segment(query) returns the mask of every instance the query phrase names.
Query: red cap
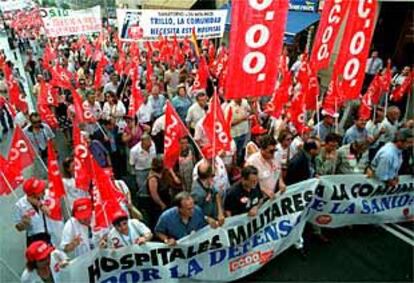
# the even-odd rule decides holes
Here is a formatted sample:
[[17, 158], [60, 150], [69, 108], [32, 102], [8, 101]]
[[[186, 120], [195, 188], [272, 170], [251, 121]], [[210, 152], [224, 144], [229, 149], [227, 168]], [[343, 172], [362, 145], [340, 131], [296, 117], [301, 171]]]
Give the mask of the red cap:
[[90, 199], [85, 197], [86, 198], [80, 198], [75, 200], [73, 204], [73, 210], [72, 208], [73, 214], [73, 215], [76, 219], [81, 220], [90, 218], [92, 214], [92, 203]]
[[54, 249], [54, 247], [50, 245], [43, 241], [39, 240], [32, 243], [30, 245], [26, 250], [26, 256], [27, 260], [31, 262], [36, 261], [40, 261], [46, 259]]
[[124, 210], [118, 210], [112, 217], [112, 224], [117, 221], [121, 219], [128, 219], [128, 216]]
[[254, 135], [261, 135], [267, 133], [267, 130], [262, 127], [258, 124], [257, 124], [251, 128], [251, 134]]
[[23, 190], [25, 193], [25, 194], [29, 196], [36, 195], [43, 193], [46, 188], [47, 185], [45, 181], [40, 179], [34, 178], [36, 177], [31, 177], [24, 182], [23, 186]]

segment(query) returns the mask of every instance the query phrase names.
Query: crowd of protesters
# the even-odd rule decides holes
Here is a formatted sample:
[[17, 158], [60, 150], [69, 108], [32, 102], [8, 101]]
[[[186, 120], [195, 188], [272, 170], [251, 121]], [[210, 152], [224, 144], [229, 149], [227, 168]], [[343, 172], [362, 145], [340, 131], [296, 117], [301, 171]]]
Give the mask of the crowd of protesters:
[[[402, 104], [394, 105], [384, 98], [388, 93], [383, 94], [382, 103], [374, 108], [369, 119], [352, 114], [353, 125], [338, 132], [337, 119], [343, 115], [323, 108], [320, 115], [313, 115], [305, 127], [297, 131], [284, 111], [277, 119], [265, 111], [268, 99], [256, 98], [225, 101], [219, 77], [210, 72], [206, 89], [194, 89], [199, 59], [194, 49], [184, 54], [184, 63], [180, 64], [170, 58], [165, 58], [160, 50], [141, 48], [137, 61], [132, 61], [130, 44], [118, 44], [115, 30], [102, 42], [102, 51], [107, 60], [100, 85], [96, 85], [97, 62], [88, 54], [87, 47], [98, 39], [91, 37], [86, 39], [89, 44], [79, 44], [87, 38], [67, 37], [49, 42], [42, 42], [41, 46], [54, 46], [56, 54], [51, 67], [58, 65], [72, 75], [70, 83], [82, 97], [82, 105], [98, 122], [77, 124], [72, 93], [66, 89], [54, 86], [59, 98], [58, 105], [51, 108], [58, 120], [58, 127], [53, 128], [36, 112], [18, 111], [14, 118], [7, 103], [7, 84], [3, 80], [0, 86], [0, 121], [3, 135], [17, 126], [21, 127], [42, 160], [46, 162], [48, 140], [72, 145], [72, 127], [79, 127], [91, 153], [100, 167], [107, 169], [117, 188], [125, 197], [121, 210], [110, 220], [111, 226], [98, 231], [94, 228], [92, 191], [78, 190], [74, 178], [75, 162], [73, 154], [61, 159], [67, 211], [63, 211], [65, 224], [58, 227], [48, 219], [49, 210], [42, 200], [48, 189], [47, 180], [36, 177], [28, 178], [23, 185], [24, 196], [17, 201], [13, 215], [16, 229], [27, 234], [27, 267], [22, 276], [22, 282], [56, 282], [56, 269], [48, 266], [66, 267], [68, 261], [97, 248], [115, 249], [131, 245], [142, 245], [149, 241], [160, 241], [172, 246], [180, 239], [207, 225], [216, 228], [224, 224], [227, 217], [246, 213], [253, 218], [263, 203], [284, 193], [289, 185], [318, 176], [340, 174], [365, 174], [395, 187], [401, 174], [414, 174], [413, 138], [414, 120], [404, 119], [407, 100]], [[202, 125], [213, 93], [217, 86], [225, 116], [230, 117], [232, 142], [231, 149], [215, 156]], [[166, 169], [163, 160], [165, 121], [166, 101], [170, 102], [192, 135], [180, 139], [180, 155], [174, 168]], [[53, 77], [44, 67], [44, 57], [38, 46], [35, 55], [27, 48], [25, 68], [33, 85], [33, 99], [39, 99], [41, 82], [49, 82]], [[133, 84], [130, 75], [119, 68], [120, 56], [119, 48], [138, 73], [144, 101], [132, 118], [128, 115]], [[212, 52], [211, 42], [202, 41], [201, 54], [209, 64], [227, 52], [224, 44]], [[383, 70], [383, 65], [375, 51], [367, 66], [367, 80]], [[403, 83], [401, 77], [410, 75], [410, 67], [405, 67], [393, 80], [393, 89]], [[301, 66], [299, 61], [292, 64], [292, 73]], [[152, 64], [152, 75], [148, 77], [148, 64]], [[326, 240], [321, 231], [317, 231], [319, 239]], [[7, 64], [14, 68], [13, 64], [2, 55]], [[14, 71], [15, 80], [21, 80]], [[303, 252], [303, 245], [298, 246]]]

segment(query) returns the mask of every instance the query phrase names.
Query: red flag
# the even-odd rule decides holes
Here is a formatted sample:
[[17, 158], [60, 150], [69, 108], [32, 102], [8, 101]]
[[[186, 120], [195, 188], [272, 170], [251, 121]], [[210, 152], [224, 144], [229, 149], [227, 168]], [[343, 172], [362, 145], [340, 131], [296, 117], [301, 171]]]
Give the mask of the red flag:
[[[387, 64], [387, 67], [385, 73], [382, 75], [381, 80], [381, 87], [383, 92], [389, 92], [390, 90], [392, 79], [391, 65], [391, 61], [389, 60]], [[379, 102], [373, 102], [376, 104]]]
[[305, 121], [306, 110], [306, 106], [304, 102], [305, 97], [304, 93], [300, 91], [300, 92], [295, 95], [292, 99], [290, 109], [289, 107], [290, 120], [295, 127], [298, 133], [302, 133], [305, 126], [306, 126]]
[[9, 95], [10, 99], [10, 103], [17, 109], [23, 112], [27, 112], [28, 110], [28, 106], [25, 97], [24, 93], [20, 91], [20, 88], [16, 80], [15, 80], [11, 77], [10, 76], [10, 80], [6, 80], [6, 82], [8, 86]]
[[411, 89], [412, 83], [412, 78], [410, 73], [408, 76], [406, 76], [402, 84], [396, 87], [395, 88], [392, 92], [391, 97], [390, 95], [391, 101], [397, 102], [401, 101], [405, 94], [409, 93]]
[[20, 171], [18, 168], [9, 162], [1, 155], [0, 156], [0, 173], [1, 171], [0, 178], [0, 196], [3, 195], [8, 195], [13, 192], [10, 190], [14, 190], [18, 188], [18, 186], [22, 184], [24, 180], [22, 175]]
[[50, 185], [51, 183], [50, 190], [53, 191], [56, 198], [60, 198], [65, 195], [66, 195], [61, 175], [59, 168], [59, 165], [55, 151], [55, 149], [52, 141], [50, 139], [48, 142], [48, 160], [47, 164], [48, 168], [48, 178]]
[[369, 92], [370, 98], [374, 104], [378, 104], [380, 100], [381, 95], [383, 90], [382, 86], [381, 78], [379, 74], [378, 75], [377, 73], [371, 82], [365, 94], [366, 96]]
[[284, 33], [289, 5], [289, 0], [274, 0], [272, 1], [233, 1], [231, 20], [232, 18], [231, 31], [232, 39], [230, 42], [230, 50], [228, 72], [228, 78], [226, 82], [226, 99], [230, 99], [248, 97], [269, 96], [273, 93], [276, 82], [278, 70], [278, 64], [273, 63], [276, 55], [278, 57], [282, 50]]
[[350, 1], [350, 12], [347, 21], [347, 25], [343, 37], [342, 44], [341, 42], [342, 48], [335, 64], [333, 73], [340, 74], [342, 75], [342, 90], [345, 95], [344, 100], [350, 100], [357, 99], [360, 95], [360, 91], [362, 86], [365, 73], [365, 68], [368, 55], [371, 45], [371, 41], [375, 25], [375, 18], [377, 7], [377, 0], [368, 1], [362, 0], [357, 1]]
[[334, 45], [342, 23], [348, 9], [350, 1], [345, 1], [325, 0], [324, 5], [318, 29], [315, 38], [312, 51], [310, 60], [313, 66], [316, 73], [321, 69], [328, 67], [331, 57]]
[[57, 129], [59, 128], [59, 124], [54, 112], [52, 111], [48, 105], [43, 104], [39, 104], [38, 107], [39, 114], [42, 120], [43, 121], [47, 124], [53, 129]]
[[86, 191], [88, 191], [90, 186], [91, 178], [91, 166], [90, 161], [91, 163], [90, 153], [86, 142], [84, 137], [80, 133], [79, 128], [75, 126], [73, 129], [73, 142], [74, 150], [75, 170], [74, 174], [75, 176], [75, 180], [76, 188]]
[[305, 94], [305, 101], [306, 109], [309, 110], [316, 110], [317, 100], [319, 99], [320, 91], [319, 81], [318, 80], [317, 73], [311, 68], [309, 77], [308, 86], [307, 90]]
[[101, 88], [102, 84], [102, 78], [104, 69], [109, 63], [105, 56], [102, 56], [97, 65], [95, 72], [95, 89], [97, 90]]
[[36, 157], [36, 153], [29, 140], [23, 132], [20, 127], [16, 126], [14, 131], [10, 150], [8, 155], [8, 159], [11, 165], [16, 167], [21, 172], [27, 167], [33, 164]]
[[135, 117], [136, 114], [142, 104], [144, 100], [144, 99], [141, 93], [141, 89], [139, 84], [138, 71], [138, 70], [134, 69], [132, 74], [132, 78], [131, 95], [129, 103], [128, 112], [128, 116], [132, 118]]
[[284, 105], [286, 105], [289, 100], [290, 94], [292, 90], [292, 84], [291, 73], [288, 71], [283, 74], [283, 76], [282, 81], [278, 87], [275, 91], [273, 96], [271, 100], [267, 103], [265, 111], [271, 115], [276, 118], [279, 118], [282, 113], [282, 112]]
[[215, 157], [221, 150], [230, 150], [231, 144], [231, 139], [230, 130], [227, 123], [220, 105], [220, 101], [218, 96], [216, 92], [215, 92], [206, 115], [203, 122], [203, 127], [207, 137], [212, 145], [212, 149]]
[[365, 95], [363, 97], [361, 101], [361, 102], [358, 113], [359, 118], [367, 120], [371, 118], [372, 105], [371, 92], [367, 91]]
[[153, 75], [153, 67], [151, 63], [151, 59], [150, 52], [152, 56], [152, 52], [148, 51], [148, 54], [146, 60], [146, 89], [148, 93], [150, 93], [152, 89], [152, 82], [151, 78]]
[[111, 224], [107, 216], [107, 214], [105, 210], [107, 203], [102, 201], [101, 197], [100, 196], [99, 191], [95, 185], [93, 188], [93, 200], [94, 214], [93, 229], [94, 231], [98, 231], [102, 229], [108, 228]]
[[120, 202], [124, 201], [125, 197], [117, 188], [113, 180], [105, 172], [98, 164], [95, 160], [92, 160], [92, 169], [95, 175], [94, 178], [94, 182], [99, 192], [100, 198], [102, 203], [106, 203], [105, 211], [109, 221], [112, 222], [112, 218], [115, 212], [121, 210]]
[[341, 85], [335, 74], [334, 74], [329, 85], [328, 90], [324, 99], [323, 104], [323, 109], [330, 113], [337, 113], [339, 108], [342, 106], [344, 98], [343, 97], [343, 93], [340, 85]]
[[206, 89], [207, 87], [207, 82], [209, 75], [208, 66], [206, 60], [204, 56], [201, 56], [200, 59], [197, 74], [195, 78], [195, 80], [193, 84], [193, 90]]
[[48, 168], [49, 193], [44, 203], [49, 208], [50, 212], [49, 218], [56, 220], [63, 220], [62, 212], [61, 203], [61, 198], [66, 195], [65, 192], [61, 174], [59, 170], [59, 166], [53, 144], [50, 139], [48, 142], [48, 160], [47, 164]]
[[177, 161], [179, 157], [180, 152], [180, 148], [179, 143], [180, 143], [180, 139], [188, 134], [187, 128], [185, 126], [169, 101], [167, 101], [165, 117], [165, 127], [164, 150], [164, 163], [165, 167], [169, 169], [173, 168]]
[[49, 83], [53, 86], [60, 87], [66, 89], [72, 89], [72, 85], [71, 81], [72, 75], [67, 69], [63, 68], [59, 65], [58, 65], [54, 68], [50, 68], [50, 71], [52, 78]]

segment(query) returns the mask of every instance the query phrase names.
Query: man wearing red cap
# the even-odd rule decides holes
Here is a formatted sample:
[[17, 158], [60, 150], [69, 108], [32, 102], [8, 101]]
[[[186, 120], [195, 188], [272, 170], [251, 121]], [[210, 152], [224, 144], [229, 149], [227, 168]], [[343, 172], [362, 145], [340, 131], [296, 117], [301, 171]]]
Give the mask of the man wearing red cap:
[[60, 282], [59, 277], [59, 272], [62, 268], [66, 267], [68, 263], [68, 259], [66, 255], [62, 252], [56, 249], [52, 246], [43, 241], [34, 241], [26, 250], [26, 258], [27, 260], [26, 267], [21, 277], [21, 282], [26, 283], [49, 282]]
[[85, 254], [92, 250], [98, 245], [99, 241], [98, 235], [92, 233], [91, 223], [92, 213], [92, 201], [88, 198], [80, 198], [74, 201], [72, 211], [72, 216], [65, 224], [62, 235], [61, 248], [65, 252], [72, 258], [74, 258]]
[[110, 231], [108, 235], [108, 247], [115, 249], [132, 245], [136, 244], [141, 245], [152, 239], [152, 234], [150, 229], [143, 223], [136, 219], [128, 219], [128, 215], [122, 210], [116, 213], [113, 218], [112, 223], [113, 227]]
[[13, 210], [13, 217], [16, 229], [19, 231], [26, 231], [27, 241], [27, 245], [30, 245], [33, 241], [42, 240], [49, 243], [59, 244], [60, 236], [58, 232], [59, 228], [54, 224], [61, 224], [60, 222], [56, 223], [52, 223], [48, 216], [50, 212], [48, 207], [43, 202], [47, 185], [45, 181], [32, 177], [24, 182], [23, 186], [24, 196], [17, 201]]

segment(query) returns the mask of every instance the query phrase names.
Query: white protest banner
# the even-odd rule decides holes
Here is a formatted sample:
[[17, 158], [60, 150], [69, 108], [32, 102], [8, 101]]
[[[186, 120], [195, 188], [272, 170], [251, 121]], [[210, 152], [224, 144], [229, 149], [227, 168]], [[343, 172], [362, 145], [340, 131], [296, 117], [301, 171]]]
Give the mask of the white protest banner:
[[96, 6], [92, 8], [80, 10], [72, 10], [57, 8], [41, 8], [40, 12], [44, 25], [45, 30], [48, 37], [53, 37], [84, 34], [97, 32], [101, 32], [102, 28], [102, 24], [100, 6]]
[[382, 182], [367, 178], [363, 175], [340, 175], [336, 176], [325, 176], [320, 178], [320, 183], [315, 193], [315, 198], [312, 204], [312, 210], [309, 221], [315, 224], [326, 227], [338, 227], [347, 225], [362, 224], [376, 224], [398, 222], [406, 221], [414, 216], [414, 178], [411, 176], [400, 176], [400, 181], [398, 185], [394, 187], [388, 187]]
[[119, 35], [120, 39], [126, 41], [134, 41], [138, 40], [149, 41], [154, 41], [159, 39], [160, 34], [167, 37], [177, 36], [177, 38], [191, 37], [193, 27], [198, 39], [211, 38], [220, 38], [223, 36], [227, 14], [227, 10], [195, 10], [191, 11], [185, 10], [143, 10], [117, 9], [117, 16]]
[[59, 277], [60, 282], [99, 282], [104, 283], [127, 282], [193, 282], [201, 281], [228, 282], [245, 276], [256, 271], [269, 261], [299, 240], [305, 226], [314, 192], [318, 184], [318, 180], [312, 179], [289, 187], [288, 191], [271, 202], [264, 203], [255, 217], [249, 217], [245, 214], [226, 219], [225, 225], [217, 229], [205, 228], [180, 240], [174, 248], [161, 243], [150, 243], [140, 246], [136, 245], [116, 250], [98, 250], [76, 259], [67, 267], [60, 272]]

